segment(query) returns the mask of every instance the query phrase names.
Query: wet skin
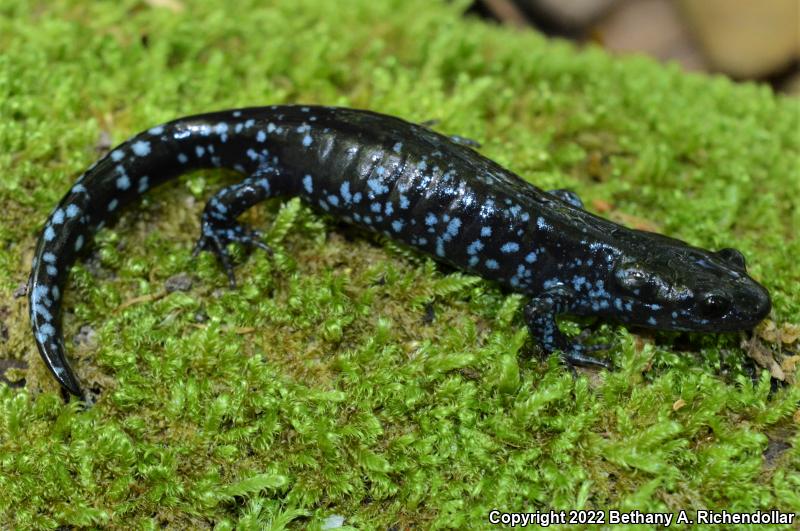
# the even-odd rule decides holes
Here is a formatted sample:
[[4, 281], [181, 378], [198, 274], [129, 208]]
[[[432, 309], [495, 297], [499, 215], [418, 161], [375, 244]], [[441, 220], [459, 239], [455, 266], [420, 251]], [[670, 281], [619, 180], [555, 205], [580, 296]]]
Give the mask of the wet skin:
[[545, 192], [479, 154], [465, 138], [443, 136], [426, 127], [381, 114], [351, 109], [307, 106], [276, 106], [225, 111], [182, 118], [150, 129], [116, 147], [83, 174], [50, 215], [37, 244], [29, 285], [29, 311], [38, 351], [60, 384], [77, 396], [81, 387], [66, 359], [61, 324], [61, 297], [69, 270], [98, 227], [150, 189], [187, 172], [202, 168], [230, 168], [246, 178], [221, 190], [206, 204], [196, 251], [209, 250], [217, 254], [233, 285], [235, 280], [225, 246], [232, 242], [268, 249], [257, 232], [237, 222], [238, 216], [255, 204], [272, 196], [299, 196], [311, 206], [353, 224], [389, 236], [458, 269], [486, 278], [531, 297], [523, 313], [532, 335], [546, 352], [558, 351], [568, 364], [609, 366], [608, 362], [588, 355], [591, 349], [562, 335], [555, 322], [559, 314], [589, 315], [626, 324], [665, 330], [716, 332], [750, 329], [771, 311], [768, 292], [747, 274], [743, 255], [735, 249], [708, 251], [662, 235], [629, 229], [585, 211], [579, 197], [566, 189]]

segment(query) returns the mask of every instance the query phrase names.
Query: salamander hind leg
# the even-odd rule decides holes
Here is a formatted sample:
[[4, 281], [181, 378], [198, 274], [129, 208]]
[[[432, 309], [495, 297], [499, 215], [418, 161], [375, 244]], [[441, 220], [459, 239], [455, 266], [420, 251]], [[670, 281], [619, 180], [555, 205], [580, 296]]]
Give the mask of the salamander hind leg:
[[225, 270], [232, 288], [236, 286], [234, 271], [227, 248], [228, 243], [239, 243], [250, 249], [257, 247], [272, 255], [272, 249], [261, 240], [262, 233], [237, 221], [238, 217], [250, 207], [272, 196], [276, 182], [280, 176], [280, 171], [271, 166], [258, 169], [254, 174], [240, 182], [221, 189], [207, 203], [201, 218], [201, 234], [194, 248], [193, 256], [206, 249], [216, 255]]
[[449, 135], [450, 140], [457, 144], [468, 147], [480, 148], [482, 146], [480, 142], [469, 138], [458, 135]]
[[548, 191], [549, 194], [553, 195], [577, 208], [582, 209], [584, 208], [584, 203], [576, 193], [568, 189], [556, 189]]
[[556, 321], [558, 315], [570, 312], [570, 303], [574, 298], [574, 292], [563, 286], [557, 286], [546, 291], [541, 295], [531, 300], [524, 308], [524, 317], [531, 333], [537, 340], [546, 352], [560, 351], [562, 360], [571, 367], [576, 365], [585, 366], [597, 366], [611, 369], [613, 365], [608, 361], [593, 357], [588, 353], [598, 349], [571, 340], [564, 335], [558, 328]]
[[[460, 135], [450, 135], [449, 138], [454, 143], [468, 147], [480, 148], [482, 146], [480, 142]], [[432, 119], [421, 122], [420, 125], [427, 128], [432, 128], [440, 123], [440, 119]]]

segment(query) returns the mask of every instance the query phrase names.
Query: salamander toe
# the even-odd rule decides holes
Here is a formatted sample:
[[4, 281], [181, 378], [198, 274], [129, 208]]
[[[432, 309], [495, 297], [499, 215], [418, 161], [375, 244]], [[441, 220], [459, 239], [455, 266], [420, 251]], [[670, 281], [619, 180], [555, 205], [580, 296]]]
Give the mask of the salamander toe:
[[265, 251], [268, 255], [273, 256], [273, 249], [261, 239], [263, 233], [259, 231], [238, 223], [228, 224], [220, 224], [204, 216], [202, 222], [202, 232], [195, 245], [192, 255], [196, 257], [201, 251], [206, 250], [214, 253], [220, 262], [228, 277], [231, 289], [236, 287], [234, 268], [226, 246], [231, 243], [237, 243], [243, 245], [249, 250], [255, 247]]
[[577, 343], [562, 354], [562, 359], [564, 363], [571, 367], [576, 366], [591, 366], [604, 368], [611, 371], [613, 368], [611, 361], [594, 357], [587, 353], [607, 349], [610, 345], [597, 345], [585, 346]]

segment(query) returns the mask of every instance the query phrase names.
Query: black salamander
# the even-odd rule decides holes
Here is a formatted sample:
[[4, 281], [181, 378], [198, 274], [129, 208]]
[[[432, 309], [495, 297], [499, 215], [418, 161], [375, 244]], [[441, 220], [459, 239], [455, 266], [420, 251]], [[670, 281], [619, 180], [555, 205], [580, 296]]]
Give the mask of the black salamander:
[[59, 384], [80, 397], [80, 385], [66, 358], [61, 326], [61, 297], [70, 267], [100, 225], [150, 189], [187, 172], [202, 168], [229, 168], [246, 176], [242, 181], [224, 188], [209, 200], [202, 215], [200, 236], [195, 251], [208, 250], [216, 254], [234, 286], [234, 275], [225, 246], [232, 242], [267, 249], [258, 232], [236, 221], [248, 207], [273, 196], [299, 196], [314, 208], [407, 244], [461, 270], [489, 279], [532, 298], [523, 311], [531, 333], [546, 352], [559, 351], [567, 364], [609, 366], [607, 361], [590, 356], [591, 348], [568, 339], [556, 326], [558, 314], [590, 315], [627, 324], [658, 329], [715, 332], [750, 329], [771, 311], [768, 292], [746, 274], [744, 256], [734, 248], [710, 252], [664, 236], [626, 228], [585, 211], [579, 197], [566, 189], [545, 192], [476, 152], [463, 138], [443, 136], [423, 126], [368, 111], [314, 106], [274, 106], [224, 111], [182, 118], [144, 131], [113, 149], [84, 173], [50, 214], [37, 244], [29, 284], [29, 311], [38, 350]]

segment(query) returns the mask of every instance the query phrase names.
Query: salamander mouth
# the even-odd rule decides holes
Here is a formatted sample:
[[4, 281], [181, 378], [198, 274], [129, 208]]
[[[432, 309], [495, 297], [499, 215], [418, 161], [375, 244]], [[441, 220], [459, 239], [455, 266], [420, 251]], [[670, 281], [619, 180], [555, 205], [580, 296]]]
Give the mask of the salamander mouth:
[[772, 306], [769, 294], [765, 288], [754, 282], [754, 288], [748, 298], [749, 304], [742, 306], [740, 312], [743, 322], [751, 328], [766, 318], [771, 311]]

